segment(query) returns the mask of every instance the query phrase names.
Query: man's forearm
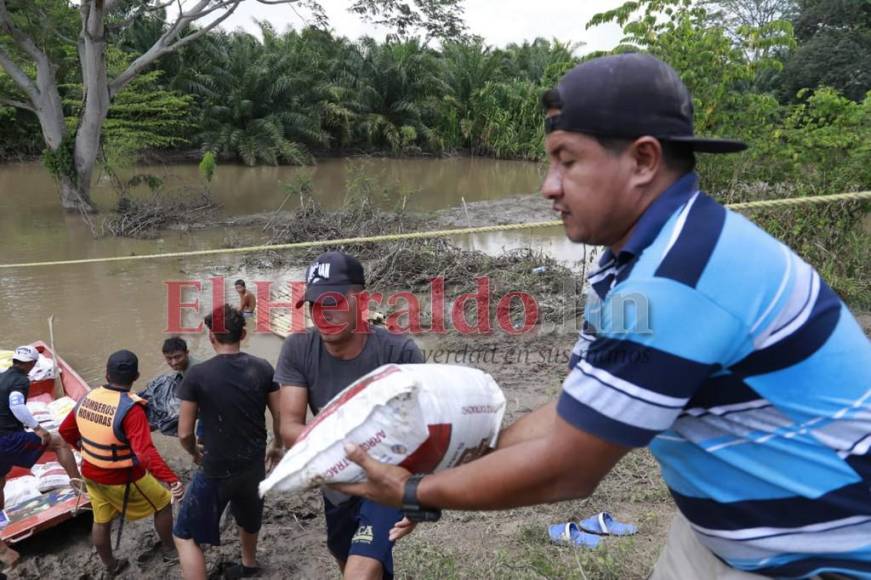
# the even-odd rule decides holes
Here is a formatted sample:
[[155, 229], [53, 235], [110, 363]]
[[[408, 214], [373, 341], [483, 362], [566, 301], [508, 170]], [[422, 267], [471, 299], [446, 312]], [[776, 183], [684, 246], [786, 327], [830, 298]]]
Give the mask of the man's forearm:
[[587, 497], [595, 488], [597, 481], [586, 481], [576, 472], [582, 467], [576, 456], [557, 458], [549, 448], [550, 441], [546, 437], [515, 444], [508, 449], [499, 450], [468, 464], [423, 478], [418, 490], [418, 499], [422, 505], [447, 509], [470, 510], [498, 510], [552, 502], [572, 498]]
[[495, 449], [503, 449], [519, 443], [547, 436], [552, 431], [556, 417], [556, 400], [525, 415], [501, 432]]

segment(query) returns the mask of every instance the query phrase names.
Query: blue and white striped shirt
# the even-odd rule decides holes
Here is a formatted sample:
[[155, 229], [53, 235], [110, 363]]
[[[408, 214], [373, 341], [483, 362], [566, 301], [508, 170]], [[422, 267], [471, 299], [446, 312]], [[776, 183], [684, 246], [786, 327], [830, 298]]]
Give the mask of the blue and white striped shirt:
[[600, 438], [628, 446], [650, 446], [674, 499], [703, 544], [734, 568], [776, 577], [803, 578], [830, 572], [871, 579], [871, 345], [852, 315], [815, 270], [779, 241], [698, 191], [695, 173], [680, 178], [645, 211], [624, 248], [616, 256], [606, 251], [592, 276], [584, 326], [558, 406], [560, 417]]

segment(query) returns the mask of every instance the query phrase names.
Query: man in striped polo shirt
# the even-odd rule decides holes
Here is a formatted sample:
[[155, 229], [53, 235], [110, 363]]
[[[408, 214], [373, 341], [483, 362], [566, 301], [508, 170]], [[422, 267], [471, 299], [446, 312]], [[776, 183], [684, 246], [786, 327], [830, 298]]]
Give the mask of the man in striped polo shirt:
[[680, 510], [652, 578], [871, 577], [871, 346], [853, 316], [813, 268], [777, 240], [698, 190], [694, 152], [724, 153], [744, 149], [743, 143], [693, 137], [691, 96], [672, 68], [647, 54], [626, 54], [590, 60], [572, 69], [545, 98], [549, 169], [541, 190], [561, 214], [568, 237], [575, 242], [607, 246], [598, 270], [592, 274], [585, 324], [558, 402], [531, 413], [503, 432], [497, 451], [469, 464], [420, 479], [397, 467], [378, 464], [355, 447], [348, 454], [367, 469], [369, 483], [342, 486], [338, 489], [404, 508], [501, 509], [587, 496], [625, 453], [636, 447], [649, 446]]

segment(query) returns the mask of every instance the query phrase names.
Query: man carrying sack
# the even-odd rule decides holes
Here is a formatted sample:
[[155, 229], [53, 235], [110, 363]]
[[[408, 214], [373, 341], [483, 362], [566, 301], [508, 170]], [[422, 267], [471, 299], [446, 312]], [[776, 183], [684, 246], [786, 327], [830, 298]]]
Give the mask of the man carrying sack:
[[570, 70], [544, 100], [546, 144], [550, 165], [541, 190], [561, 217], [569, 240], [608, 247], [591, 277], [584, 324], [558, 401], [523, 417], [501, 435], [497, 451], [459, 467], [423, 477], [375, 461], [357, 447], [348, 448], [349, 457], [367, 470], [367, 483], [335, 486], [340, 490], [415, 513], [438, 508], [472, 510], [505, 509], [589, 496], [604, 476], [633, 448], [650, 447], [679, 510], [652, 578], [656, 580], [870, 577], [871, 565], [871, 345], [847, 307], [812, 267], [779, 241], [701, 192], [694, 169], [696, 152], [723, 153], [743, 150], [743, 143], [694, 136], [691, 96], [673, 68], [649, 55], [634, 53], [591, 59]]

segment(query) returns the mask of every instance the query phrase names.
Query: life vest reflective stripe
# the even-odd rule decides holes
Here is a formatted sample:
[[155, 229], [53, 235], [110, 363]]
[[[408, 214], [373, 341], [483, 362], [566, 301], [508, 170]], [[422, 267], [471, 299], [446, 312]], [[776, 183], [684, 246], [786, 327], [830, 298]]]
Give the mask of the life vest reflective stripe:
[[96, 467], [107, 469], [123, 469], [132, 467], [138, 463], [123, 430], [123, 419], [135, 403], [145, 405], [145, 401], [136, 395], [125, 391], [120, 391], [104, 387], [100, 387], [91, 391], [76, 407], [76, 419], [81, 438], [81, 449], [83, 458]]

